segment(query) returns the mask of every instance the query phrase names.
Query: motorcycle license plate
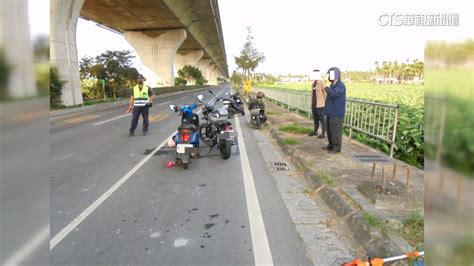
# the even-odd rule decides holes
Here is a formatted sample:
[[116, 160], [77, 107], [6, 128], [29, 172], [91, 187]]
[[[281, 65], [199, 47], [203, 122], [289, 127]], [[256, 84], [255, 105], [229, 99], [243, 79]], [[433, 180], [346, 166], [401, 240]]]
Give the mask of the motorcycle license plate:
[[232, 131], [220, 131], [222, 132], [218, 133], [218, 136], [217, 136], [219, 140], [227, 140], [232, 139], [236, 137], [236, 131], [235, 133], [232, 129]]
[[193, 144], [177, 144], [176, 148], [177, 152], [178, 153], [182, 154], [186, 153], [186, 148], [192, 148], [194, 147]]

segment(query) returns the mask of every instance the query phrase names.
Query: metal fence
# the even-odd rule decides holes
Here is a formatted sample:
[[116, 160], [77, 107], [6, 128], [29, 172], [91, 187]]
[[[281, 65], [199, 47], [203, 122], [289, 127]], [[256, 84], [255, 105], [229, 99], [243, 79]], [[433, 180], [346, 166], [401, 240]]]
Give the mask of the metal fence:
[[447, 101], [446, 97], [429, 95], [425, 95], [425, 124], [424, 138], [425, 144], [431, 146], [434, 150], [434, 155], [435, 159], [436, 167], [440, 166], [444, 134]]
[[[347, 99], [346, 104], [346, 112], [343, 125], [349, 129], [349, 137], [352, 137], [352, 132], [356, 131], [369, 136], [380, 140], [390, 145], [390, 157], [393, 157], [398, 120], [399, 106], [391, 104], [380, 103], [354, 99]], [[288, 109], [293, 109], [298, 113], [301, 111], [306, 113], [309, 118], [312, 114], [311, 107], [311, 96], [309, 92], [296, 92], [274, 89], [256, 87], [252, 88], [252, 92], [262, 91], [265, 95], [267, 99], [281, 105], [285, 105]]]

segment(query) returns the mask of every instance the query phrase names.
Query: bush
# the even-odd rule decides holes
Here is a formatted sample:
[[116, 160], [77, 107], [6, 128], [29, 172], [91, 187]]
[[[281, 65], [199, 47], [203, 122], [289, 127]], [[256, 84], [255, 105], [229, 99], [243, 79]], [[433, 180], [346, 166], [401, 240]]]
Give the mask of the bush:
[[179, 77], [176, 77], [175, 80], [175, 85], [178, 86], [185, 85], [187, 84], [187, 80], [183, 78]]
[[60, 96], [62, 95], [62, 90], [67, 81], [61, 80], [58, 69], [53, 67], [54, 68], [50, 68], [50, 107], [56, 107], [60, 106], [61, 102]]
[[103, 92], [101, 84], [98, 83], [97, 80], [91, 79], [83, 79], [85, 80], [81, 80], [81, 89], [85, 98], [88, 99], [98, 99], [103, 98]]
[[181, 83], [178, 85], [184, 85], [188, 83], [189, 81], [190, 85], [202, 85], [208, 82], [205, 80], [202, 74], [201, 70], [200, 70], [196, 67], [189, 65], [185, 65], [182, 69], [178, 70], [178, 75], [179, 77], [175, 79], [175, 81], [179, 78], [178, 82], [183, 82], [183, 80], [187, 83]]
[[37, 90], [38, 88], [39, 95], [43, 96], [47, 96], [49, 92], [48, 87], [50, 86], [50, 82], [49, 78], [50, 74], [50, 70], [49, 63], [47, 62], [41, 62], [43, 63], [39, 63], [35, 64], [36, 82]]
[[128, 98], [132, 95], [133, 91], [133, 89], [132, 88], [124, 87], [119, 87], [114, 90], [115, 92], [116, 97]]
[[10, 65], [8, 64], [3, 49], [0, 49], [0, 100], [1, 100], [7, 97], [7, 87], [9, 79], [9, 77], [11, 69]]

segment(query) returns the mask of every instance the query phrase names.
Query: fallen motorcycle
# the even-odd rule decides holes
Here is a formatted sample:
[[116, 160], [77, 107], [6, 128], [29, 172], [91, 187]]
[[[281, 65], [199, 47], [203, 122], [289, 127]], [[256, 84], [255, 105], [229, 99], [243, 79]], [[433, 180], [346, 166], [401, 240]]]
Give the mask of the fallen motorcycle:
[[[228, 112], [230, 117], [236, 114], [238, 114], [245, 115], [245, 111], [244, 111], [242, 99], [239, 97], [225, 93], [226, 97], [218, 98], [217, 101], [221, 101], [223, 105], [223, 106]], [[209, 92], [212, 94], [212, 91]]]

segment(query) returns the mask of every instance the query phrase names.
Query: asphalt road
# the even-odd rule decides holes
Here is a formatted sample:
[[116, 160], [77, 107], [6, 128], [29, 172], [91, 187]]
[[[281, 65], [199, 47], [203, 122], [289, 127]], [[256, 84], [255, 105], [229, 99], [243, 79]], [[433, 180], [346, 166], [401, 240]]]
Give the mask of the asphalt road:
[[[125, 106], [52, 118], [50, 122], [51, 161], [53, 171], [50, 182], [50, 206], [51, 264], [56, 265], [223, 265], [250, 265], [256, 262], [291, 265], [310, 265], [311, 261], [291, 219], [273, 178], [266, 166], [246, 118], [241, 116], [231, 119], [240, 136], [238, 145], [233, 147], [231, 159], [223, 160], [216, 149], [207, 155], [208, 147], [201, 146], [202, 157], [192, 160], [188, 171], [179, 166], [168, 169], [163, 165], [174, 158], [174, 153], [163, 148], [154, 154], [150, 152], [164, 142], [178, 128], [179, 118], [169, 108], [169, 104], [180, 104], [193, 102], [200, 93], [209, 101], [213, 96], [205, 90], [164, 97], [158, 97], [150, 111], [150, 124], [148, 136], [141, 136], [141, 119], [134, 137], [127, 137], [131, 116], [124, 116]], [[230, 92], [230, 86], [224, 85], [213, 89], [215, 94]]]

